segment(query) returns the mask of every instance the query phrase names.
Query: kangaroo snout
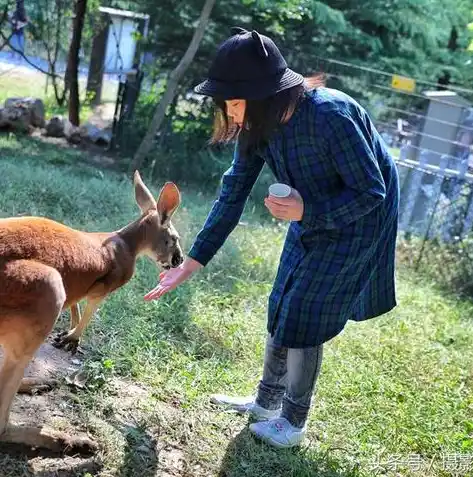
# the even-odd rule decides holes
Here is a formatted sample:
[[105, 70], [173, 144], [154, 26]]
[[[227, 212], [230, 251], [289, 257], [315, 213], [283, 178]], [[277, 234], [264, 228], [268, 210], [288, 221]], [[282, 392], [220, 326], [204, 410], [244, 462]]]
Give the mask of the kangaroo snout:
[[173, 254], [171, 262], [172, 267], [175, 268], [179, 266], [183, 263], [184, 259], [181, 250], [177, 251]]

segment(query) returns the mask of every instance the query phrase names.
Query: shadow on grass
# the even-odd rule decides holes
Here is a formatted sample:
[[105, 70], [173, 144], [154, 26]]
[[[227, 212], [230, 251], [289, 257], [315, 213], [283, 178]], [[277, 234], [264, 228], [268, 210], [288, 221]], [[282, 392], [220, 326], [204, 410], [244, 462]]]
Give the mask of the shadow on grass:
[[319, 453], [313, 449], [305, 448], [283, 450], [273, 448], [255, 439], [246, 427], [232, 440], [227, 449], [217, 477], [251, 477], [255, 476], [262, 477], [359, 477], [360, 475], [356, 469], [346, 469], [347, 465], [323, 452]]
[[73, 172], [77, 175], [87, 166], [97, 169], [107, 169], [118, 172], [126, 172], [126, 170], [104, 146], [94, 144], [86, 142], [75, 145], [68, 143], [65, 138], [55, 138], [31, 136], [18, 134], [0, 133], [0, 138], [2, 141], [0, 148], [2, 155], [13, 157], [28, 159], [33, 159], [40, 156], [42, 164], [46, 165], [63, 166], [75, 166]]
[[158, 468], [158, 455], [156, 449], [156, 441], [147, 433], [145, 428], [139, 426], [125, 425], [120, 426], [116, 425], [117, 429], [123, 434], [126, 440], [126, 444], [124, 462], [121, 468], [118, 470], [117, 477], [139, 476], [140, 477], [156, 477]]

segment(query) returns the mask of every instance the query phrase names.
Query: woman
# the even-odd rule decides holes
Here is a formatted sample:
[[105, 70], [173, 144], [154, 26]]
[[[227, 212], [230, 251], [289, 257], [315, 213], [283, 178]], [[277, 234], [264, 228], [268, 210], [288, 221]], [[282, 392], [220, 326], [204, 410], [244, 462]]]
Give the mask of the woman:
[[266, 348], [263, 372], [256, 397], [242, 398], [214, 395], [213, 402], [244, 412], [248, 412], [259, 421], [249, 427], [256, 436], [277, 447], [291, 447], [299, 444], [306, 433], [306, 422], [321, 364], [323, 344], [341, 332], [348, 320], [362, 321], [386, 313], [396, 306], [394, 273], [399, 193], [397, 169], [383, 142], [364, 109], [348, 96], [340, 92], [322, 87], [312, 88], [303, 77], [289, 69], [282, 55], [270, 38], [239, 29], [219, 47], [207, 80], [196, 87], [196, 92], [214, 98], [217, 109], [213, 142], [238, 138], [232, 166], [223, 176], [222, 190], [184, 263], [179, 268], [162, 273], [160, 284], [145, 296], [147, 300], [158, 298], [177, 287], [210, 261], [239, 221], [249, 194], [264, 164], [268, 164], [278, 181], [292, 187], [291, 195], [285, 198], [267, 197], [264, 204], [273, 216], [290, 223], [275, 283], [269, 298]]

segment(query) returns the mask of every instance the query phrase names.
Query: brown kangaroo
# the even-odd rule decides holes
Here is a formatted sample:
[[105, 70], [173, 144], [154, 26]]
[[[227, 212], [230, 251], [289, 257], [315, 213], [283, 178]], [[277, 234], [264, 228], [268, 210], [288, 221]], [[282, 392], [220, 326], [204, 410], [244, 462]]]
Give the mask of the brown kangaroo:
[[[143, 213], [139, 218], [120, 230], [110, 233], [89, 233], [76, 230], [46, 218], [28, 217], [0, 219], [0, 343], [4, 351], [3, 365], [0, 370], [0, 440], [49, 448], [56, 451], [63, 446], [88, 446], [82, 442], [73, 442], [66, 436], [51, 431], [47, 433], [41, 429], [8, 426], [10, 407], [17, 391], [28, 392], [35, 387], [44, 388], [45, 383], [34, 379], [22, 379], [27, 365], [53, 328], [60, 313], [67, 308], [71, 308], [71, 330], [56, 339], [56, 345], [67, 347], [73, 351], [77, 349], [79, 339], [98, 306], [108, 295], [128, 282], [133, 275], [137, 256], [148, 255], [164, 268], [177, 267], [184, 261], [178, 235], [170, 220], [180, 203], [180, 192], [174, 183], [165, 183], [157, 202], [141, 179], [139, 172], [134, 173], [135, 200]], [[88, 300], [81, 318], [79, 303], [83, 299]]]

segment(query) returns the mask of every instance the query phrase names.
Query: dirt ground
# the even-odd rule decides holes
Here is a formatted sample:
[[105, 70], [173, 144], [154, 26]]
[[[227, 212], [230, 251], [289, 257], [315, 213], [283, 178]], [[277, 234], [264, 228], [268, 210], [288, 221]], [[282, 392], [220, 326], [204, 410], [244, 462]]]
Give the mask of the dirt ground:
[[[0, 445], [0, 477], [41, 476], [64, 476], [81, 475], [85, 472], [94, 471], [98, 464], [94, 458], [86, 458], [66, 456], [52, 456], [45, 453], [24, 448]], [[17, 425], [36, 427], [47, 426], [74, 433], [85, 434], [79, 423], [70, 420], [71, 412], [69, 398], [70, 390], [61, 385], [49, 392], [33, 395], [17, 395], [13, 403], [10, 421]], [[54, 378], [60, 382], [80, 369], [82, 363], [81, 359], [52, 346], [50, 342], [45, 342], [41, 347], [25, 372], [25, 377], [46, 378]]]
[[[108, 447], [114, 443], [102, 441], [100, 427], [107, 424], [96, 415], [97, 431], [95, 435], [90, 435], [85, 427], [83, 416], [77, 415], [75, 403], [83, 398], [84, 391], [74, 383], [74, 377], [82, 371], [83, 356], [79, 355], [74, 356], [69, 353], [51, 346], [52, 334], [47, 342], [43, 344], [25, 372], [25, 376], [39, 378], [53, 378], [59, 381], [59, 386], [51, 391], [34, 395], [17, 395], [14, 401], [11, 416], [11, 422], [17, 425], [40, 427], [44, 426], [65, 432], [70, 435], [88, 437], [99, 443], [99, 451], [94, 456], [66, 455], [55, 455], [49, 452], [29, 449], [23, 446], [15, 446], [0, 444], [0, 477], [91, 477], [99, 474], [109, 476], [128, 476], [126, 468], [113, 473], [101, 473], [104, 453], [114, 454]], [[167, 477], [189, 475], [185, 470], [186, 464], [183, 452], [177, 447], [149, 436], [142, 436], [133, 449], [134, 458], [147, 459], [151, 468], [145, 475]], [[130, 382], [115, 378], [110, 380], [108, 401], [103, 403], [104, 408], [112, 409], [112, 415], [108, 418], [120, 429], [129, 429], [134, 427], [134, 420], [138, 417], [140, 405], [151, 397], [148, 390]], [[168, 408], [163, 404], [159, 410], [160, 414], [170, 419], [169, 413], [176, 411], [172, 408]]]

